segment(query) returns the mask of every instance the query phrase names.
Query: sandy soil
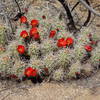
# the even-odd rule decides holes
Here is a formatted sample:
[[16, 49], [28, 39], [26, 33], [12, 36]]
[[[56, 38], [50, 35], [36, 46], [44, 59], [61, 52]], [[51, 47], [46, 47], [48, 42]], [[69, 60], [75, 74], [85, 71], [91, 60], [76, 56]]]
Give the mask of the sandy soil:
[[100, 100], [100, 72], [99, 72], [95, 75], [93, 75], [93, 76], [86, 79], [79, 80], [75, 81], [70, 81], [65, 83], [61, 83], [53, 82], [49, 83], [45, 82], [41, 84], [37, 84], [35, 85], [33, 84], [29, 81], [25, 81], [25, 83], [17, 84], [10, 82], [7, 83], [6, 81], [2, 81], [2, 85], [0, 82], [0, 100]]
[[100, 95], [92, 95], [88, 89], [83, 89], [82, 87], [76, 88], [73, 86], [68, 87], [66, 86], [54, 84], [47, 83], [49, 84], [45, 83], [47, 84], [43, 84], [42, 86], [39, 86], [29, 89], [29, 92], [26, 97], [25, 93], [24, 95], [22, 95], [14, 94], [10, 95], [5, 99], [8, 100], [98, 100], [100, 99]]
[[78, 86], [77, 88], [76, 84], [71, 85], [61, 84], [45, 83], [43, 84], [42, 84], [38, 86], [33, 86], [32, 88], [20, 91], [16, 90], [18, 91], [16, 93], [9, 91], [7, 92], [6, 90], [2, 96], [0, 96], [1, 98], [0, 100], [99, 100], [100, 98], [100, 86], [97, 90], [96, 88], [96, 93], [94, 94], [91, 92], [93, 91], [87, 88], [83, 88], [82, 86]]

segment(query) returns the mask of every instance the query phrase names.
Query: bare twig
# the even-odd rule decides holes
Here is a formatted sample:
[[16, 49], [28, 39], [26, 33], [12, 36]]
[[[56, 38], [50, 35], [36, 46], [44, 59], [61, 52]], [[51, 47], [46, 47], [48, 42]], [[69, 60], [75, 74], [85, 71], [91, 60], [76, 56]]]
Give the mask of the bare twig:
[[[95, 14], [94, 16], [91, 20], [88, 26], [93, 22], [96, 16]], [[93, 9], [100, 7], [100, 5], [96, 5], [98, 6], [93, 7]]]
[[[83, 26], [88, 26], [86, 25], [90, 22], [91, 16], [91, 12], [92, 11], [88, 10], [88, 15], [87, 19], [84, 23]], [[90, 6], [90, 4], [88, 0], [85, 0], [88, 5]]]
[[78, 6], [80, 2], [77, 2], [73, 7], [71, 10], [71, 12]]
[[[87, 25], [89, 22], [91, 18], [91, 11], [88, 10], [88, 16], [86, 20], [82, 26], [87, 26]], [[71, 11], [71, 12], [78, 6], [80, 2], [77, 2], [73, 7]], [[88, 0], [85, 0], [85, 1], [90, 7], [90, 4]]]
[[14, 0], [16, 3], [18, 7], [20, 13], [21, 13], [21, 9], [17, 1], [18, 0]]
[[83, 0], [79, 0], [87, 9], [97, 16], [99, 16], [100, 18], [100, 13], [98, 13], [90, 6]]
[[76, 29], [75, 23], [73, 19], [73, 17], [67, 3], [66, 4], [65, 0], [58, 0], [63, 6], [65, 8], [67, 15], [67, 16], [69, 20], [68, 27], [70, 31], [78, 32], [77, 31], [77, 27]]

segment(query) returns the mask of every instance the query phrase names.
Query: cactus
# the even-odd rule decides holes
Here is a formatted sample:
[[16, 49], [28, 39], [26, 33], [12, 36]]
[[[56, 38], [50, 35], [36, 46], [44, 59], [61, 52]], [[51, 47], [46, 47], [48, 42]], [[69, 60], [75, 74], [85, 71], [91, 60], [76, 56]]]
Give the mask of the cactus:
[[0, 27], [0, 45], [5, 45], [6, 42], [5, 31], [6, 30], [5, 27], [1, 26]]
[[81, 63], [80, 65], [80, 61], [76, 61], [78, 62], [72, 64], [70, 68], [69, 66], [69, 72], [67, 73], [67, 77], [70, 78], [74, 77], [75, 79], [76, 77], [76, 72], [79, 72], [79, 74], [81, 69], [82, 69]]
[[45, 66], [49, 69], [50, 73], [57, 65], [57, 60], [58, 58], [54, 55], [53, 55], [52, 51], [48, 56], [47, 54], [43, 60], [44, 64], [44, 66]]
[[99, 40], [100, 42], [100, 34], [94, 33], [93, 35], [93, 39], [94, 41], [98, 41]]
[[73, 51], [74, 53], [75, 59], [78, 60], [82, 60], [84, 56], [85, 58], [86, 54], [86, 50], [84, 48], [83, 44], [79, 43], [77, 44], [76, 45]]
[[89, 31], [87, 35], [86, 32], [87, 34], [87, 30], [85, 33], [84, 30], [82, 30], [82, 33], [77, 33], [79, 34], [77, 38], [77, 43], [79, 43], [83, 45], [84, 45], [90, 42], [89, 37], [88, 36], [90, 32]]
[[56, 56], [57, 60], [56, 64], [57, 62], [57, 66], [65, 68], [65, 67], [69, 66], [72, 60], [72, 56], [70, 50], [68, 49], [62, 49], [64, 50], [59, 50], [59, 51]]
[[45, 40], [44, 40], [41, 46], [41, 51], [43, 54], [44, 55], [51, 52], [56, 51], [57, 51], [58, 47], [57, 47], [55, 42], [51, 39], [47, 39]]
[[[90, 71], [94, 70], [94, 66], [99, 66], [100, 64], [100, 45], [99, 41], [98, 44], [94, 46], [93, 47], [91, 43], [90, 45], [91, 39], [89, 38], [89, 34], [92, 34], [92, 39], [98, 41], [100, 36], [98, 34], [92, 33], [92, 32], [91, 28], [89, 28], [85, 27], [80, 30], [81, 31], [76, 33], [76, 37], [73, 33], [68, 32], [66, 28], [66, 25], [63, 19], [59, 19], [60, 15], [60, 11], [55, 10], [55, 12], [51, 10], [50, 10], [48, 6], [53, 7], [55, 6], [53, 5], [48, 5], [48, 4], [47, 0], [46, 3], [44, 3], [40, 2], [41, 5], [37, 6], [30, 6], [27, 13], [25, 13], [24, 17], [26, 16], [28, 20], [27, 22], [29, 26], [30, 27], [26, 27], [26, 23], [17, 23], [17, 27], [14, 37], [15, 35], [15, 40], [11, 41], [9, 41], [8, 45], [4, 46], [6, 41], [4, 34], [6, 29], [5, 28], [0, 26], [0, 73], [12, 74], [17, 75], [21, 79], [24, 75], [25, 68], [32, 67], [31, 69], [41, 70], [41, 72], [45, 68], [47, 68], [50, 74], [51, 78], [52, 79], [58, 81], [62, 81], [66, 78], [76, 78], [76, 73], [80, 73], [80, 75], [83, 69], [86, 73], [92, 72]], [[35, 26], [38, 31], [36, 31], [36, 33], [33, 32], [32, 36], [30, 35], [30, 31], [32, 27], [34, 26], [30, 25], [32, 19], [36, 19], [39, 21], [39, 25]], [[21, 51], [19, 52], [18, 53], [17, 46], [19, 45], [23, 45], [26, 49], [26, 51], [21, 54], [20, 55]], [[23, 30], [26, 30], [28, 34], [27, 38], [23, 38], [20, 34]], [[89, 44], [89, 45], [94, 48], [87, 52], [84, 46]], [[87, 56], [89, 53], [91, 57], [87, 60], [86, 64], [82, 63], [84, 57], [88, 57]], [[56, 33], [53, 37], [49, 37], [50, 33], [53, 29], [57, 32]], [[72, 41], [71, 45], [68, 45], [68, 41], [66, 39], [71, 36]], [[41, 36], [37, 39], [34, 39], [34, 34], [39, 34]], [[60, 45], [57, 44], [60, 39], [62, 39]], [[45, 17], [45, 19], [42, 18], [43, 14]], [[89, 67], [87, 63], [91, 64], [91, 67], [90, 65]], [[3, 48], [1, 47], [5, 47], [5, 51]], [[26, 41], [24, 40], [27, 39]], [[24, 60], [21, 59], [26, 59]]]
[[14, 40], [16, 41], [12, 41], [7, 48], [7, 51], [10, 52], [10, 55], [15, 58], [19, 59], [19, 55], [17, 51], [17, 46], [20, 44], [22, 44], [20, 40], [18, 41]]
[[57, 69], [53, 72], [52, 79], [56, 81], [63, 81], [64, 79], [64, 73], [63, 69], [59, 68], [61, 69]]
[[20, 41], [18, 40], [21, 39], [20, 34], [22, 31], [22, 30], [26, 30], [26, 28], [22, 26], [22, 27], [17, 29], [15, 33], [16, 40]]
[[4, 48], [3, 45], [0, 45], [0, 54], [3, 54], [6, 50], [5, 46]]
[[100, 43], [98, 43], [98, 46], [91, 52], [91, 56], [92, 55], [90, 59], [91, 61], [91, 65], [98, 67], [100, 64]]
[[35, 43], [29, 44], [29, 49], [28, 50], [29, 54], [35, 58], [38, 58], [39, 57], [39, 53], [40, 47], [37, 42], [33, 42]]
[[27, 65], [30, 66], [33, 68], [39, 69], [44, 68], [44, 64], [41, 59], [31, 58], [30, 63]]
[[12, 67], [13, 64], [11, 59], [10, 54], [9, 52], [5, 52], [4, 54], [1, 54], [0, 59], [0, 73], [2, 73], [6, 75], [6, 74], [11, 73], [11, 69], [13, 66]]
[[20, 60], [16, 59], [14, 59], [14, 64], [12, 70], [11, 68], [11, 73], [15, 75], [20, 78], [23, 76], [24, 70], [26, 68], [26, 64]]

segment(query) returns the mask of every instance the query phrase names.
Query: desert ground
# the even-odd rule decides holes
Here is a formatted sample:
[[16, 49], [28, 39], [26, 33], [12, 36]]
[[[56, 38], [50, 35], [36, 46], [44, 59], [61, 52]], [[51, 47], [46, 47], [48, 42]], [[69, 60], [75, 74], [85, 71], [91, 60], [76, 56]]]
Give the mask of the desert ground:
[[8, 81], [8, 85], [6, 82], [2, 82], [2, 85], [1, 83], [0, 87], [2, 87], [0, 91], [1, 91], [0, 94], [0, 100], [99, 100], [100, 98], [100, 74], [98, 71], [97, 75], [95, 75], [92, 77], [87, 79], [74, 81], [71, 81], [63, 83], [51, 82], [49, 83], [45, 82], [41, 84], [37, 84], [35, 85], [30, 82], [29, 81], [24, 83], [14, 85], [16, 84], [9, 82]]

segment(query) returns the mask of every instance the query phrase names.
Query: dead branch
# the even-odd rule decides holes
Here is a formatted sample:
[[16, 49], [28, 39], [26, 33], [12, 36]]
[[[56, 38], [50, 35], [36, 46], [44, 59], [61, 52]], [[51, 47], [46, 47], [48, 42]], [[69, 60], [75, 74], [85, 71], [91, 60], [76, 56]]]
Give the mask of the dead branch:
[[99, 16], [100, 18], [100, 13], [98, 13], [90, 6], [83, 0], [79, 0], [81, 3], [82, 4], [90, 11], [97, 16]]
[[77, 27], [76, 29], [75, 23], [73, 19], [73, 17], [69, 8], [67, 2], [64, 1], [66, 0], [58, 0], [63, 6], [67, 14], [67, 16], [69, 20], [68, 27], [70, 31], [78, 32], [77, 31]]

